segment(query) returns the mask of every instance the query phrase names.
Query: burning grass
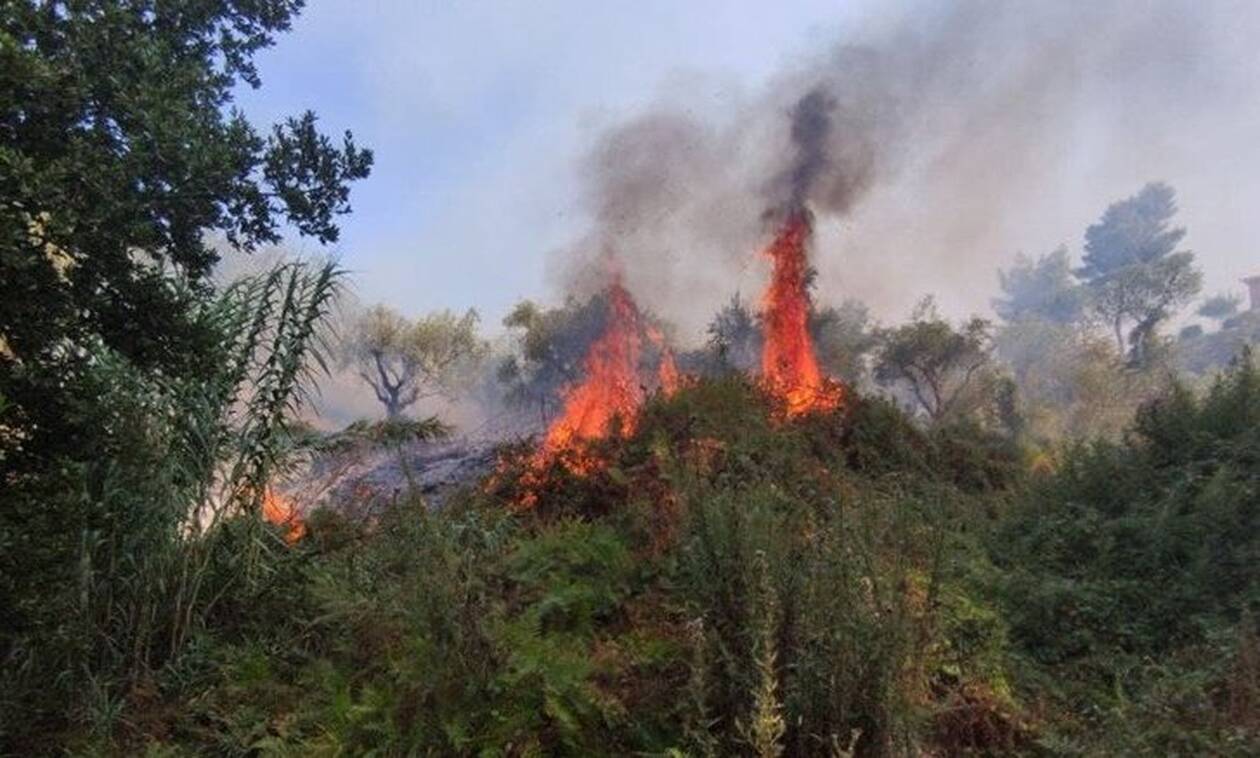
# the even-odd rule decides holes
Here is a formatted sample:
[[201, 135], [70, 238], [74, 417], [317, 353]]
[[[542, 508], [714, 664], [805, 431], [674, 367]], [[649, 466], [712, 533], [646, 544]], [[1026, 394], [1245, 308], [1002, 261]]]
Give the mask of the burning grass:
[[267, 487], [264, 493], [261, 505], [262, 516], [268, 522], [280, 528], [283, 532], [285, 541], [292, 545], [305, 535], [307, 530], [306, 525], [299, 512], [297, 505], [292, 498], [280, 492], [275, 487]]

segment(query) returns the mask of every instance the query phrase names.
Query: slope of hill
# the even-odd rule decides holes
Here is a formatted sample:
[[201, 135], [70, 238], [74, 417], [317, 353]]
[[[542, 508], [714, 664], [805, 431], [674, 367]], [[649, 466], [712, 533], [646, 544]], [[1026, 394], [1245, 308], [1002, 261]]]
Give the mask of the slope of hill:
[[631, 435], [591, 443], [579, 469], [555, 459], [540, 472], [526, 450], [505, 449], [497, 470], [434, 510], [419, 495], [402, 498], [370, 524], [352, 523], [332, 509], [311, 514], [304, 537], [270, 563], [267, 590], [225, 602], [193, 646], [120, 704], [124, 730], [104, 740], [63, 734], [77, 748], [108, 753], [542, 755], [963, 755], [1246, 754], [1257, 746], [1258, 645], [1248, 608], [1256, 605], [1255, 433], [1260, 416], [1260, 374], [1244, 364], [1201, 402], [1181, 393], [1146, 411], [1127, 444], [1068, 451], [1059, 471], [1030, 481], [1016, 445], [975, 428], [922, 431], [884, 401], [852, 396], [836, 411], [783, 421], [761, 389], [743, 377], [699, 381], [648, 401]]

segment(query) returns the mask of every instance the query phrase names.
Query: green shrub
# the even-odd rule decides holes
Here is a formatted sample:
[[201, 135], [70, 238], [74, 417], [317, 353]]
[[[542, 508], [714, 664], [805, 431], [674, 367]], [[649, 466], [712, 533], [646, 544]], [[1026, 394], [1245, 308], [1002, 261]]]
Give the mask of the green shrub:
[[[1052, 669], [1057, 682], [1050, 691], [1075, 710], [1083, 703], [1107, 713], [1098, 729], [1125, 735], [1126, 749], [1185, 754], [1232, 752], [1215, 734], [1229, 723], [1203, 714], [1222, 712], [1226, 675], [1205, 664], [1221, 654], [1216, 638], [1233, 636], [1260, 608], [1260, 410], [1260, 371], [1246, 354], [1201, 397], [1181, 387], [1143, 408], [1123, 442], [1080, 445], [1067, 452], [1060, 470], [1032, 485], [994, 542], [993, 554], [1009, 575], [1004, 594], [1013, 639], [1026, 656]], [[1251, 732], [1239, 744], [1256, 745], [1254, 726]], [[1156, 724], [1172, 719], [1166, 730]]]

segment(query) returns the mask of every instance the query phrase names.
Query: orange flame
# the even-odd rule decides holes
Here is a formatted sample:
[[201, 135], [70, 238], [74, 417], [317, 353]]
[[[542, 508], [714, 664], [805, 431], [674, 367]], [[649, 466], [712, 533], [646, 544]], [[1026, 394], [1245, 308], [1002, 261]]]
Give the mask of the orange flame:
[[622, 423], [622, 435], [632, 433], [636, 412], [643, 399], [643, 390], [639, 382], [638, 370], [641, 348], [638, 312], [630, 295], [618, 281], [608, 288], [608, 322], [604, 334], [591, 345], [585, 358], [585, 379], [567, 392], [562, 415], [548, 428], [542, 447], [542, 453], [553, 453], [570, 447], [578, 439], [596, 439], [604, 437], [614, 416], [619, 416]]
[[293, 544], [306, 533], [306, 526], [292, 500], [277, 492], [269, 485], [263, 494], [262, 507], [262, 514], [265, 520], [284, 529], [286, 542]]
[[807, 284], [808, 276], [807, 249], [813, 227], [806, 211], [798, 210], [789, 214], [774, 240], [763, 253], [773, 261], [772, 279], [762, 298], [764, 333], [762, 371], [767, 388], [782, 401], [788, 417], [835, 409], [843, 401], [840, 385], [822, 376], [808, 327], [810, 302]]
[[[607, 290], [608, 310], [605, 332], [589, 347], [584, 360], [585, 375], [582, 381], [567, 390], [561, 415], [549, 426], [541, 446], [533, 455], [521, 481], [525, 493], [518, 502], [519, 507], [527, 509], [537, 504], [537, 491], [543, 480], [545, 470], [552, 461], [559, 460], [573, 473], [585, 475], [595, 470], [600, 463], [578, 448], [578, 442], [604, 438], [615, 431], [623, 437], [629, 437], [635, 429], [638, 411], [647, 394], [639, 376], [643, 333], [660, 348], [661, 356], [657, 371], [661, 391], [671, 395], [676, 390], [681, 380], [671, 352], [659, 330], [645, 323], [629, 292], [615, 279]], [[616, 430], [610, 428], [615, 417], [620, 423]]]
[[651, 325], [647, 325], [645, 329], [647, 336], [660, 351], [660, 361], [658, 367], [658, 379], [661, 390], [667, 397], [673, 395], [680, 386], [681, 378], [677, 368], [672, 350], [668, 347], [660, 330]]

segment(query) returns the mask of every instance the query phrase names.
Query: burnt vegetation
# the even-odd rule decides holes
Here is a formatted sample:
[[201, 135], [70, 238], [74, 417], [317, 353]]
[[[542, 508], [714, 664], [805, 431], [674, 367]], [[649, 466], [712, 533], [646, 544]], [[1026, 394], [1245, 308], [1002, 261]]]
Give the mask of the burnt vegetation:
[[[1256, 755], [1260, 749], [1260, 370], [1250, 350], [1260, 334], [1260, 311], [1227, 292], [1205, 299], [1176, 339], [1168, 331], [1200, 295], [1201, 277], [1169, 185], [1153, 182], [1109, 206], [1083, 232], [1078, 268], [1066, 247], [1000, 271], [994, 319], [953, 320], [926, 297], [904, 322], [879, 325], [860, 301], [817, 302], [812, 215], [848, 213], [884, 164], [882, 86], [920, 70], [916, 61], [844, 53], [841, 66], [785, 108], [788, 155], [758, 190], [771, 283], [759, 301], [733, 295], [696, 346], [674, 339], [670, 322], [634, 301], [634, 256], [590, 294], [552, 308], [524, 301], [505, 318], [502, 340], [483, 340], [476, 311], [411, 318], [376, 306], [334, 329], [346, 274], [333, 263], [286, 261], [223, 286], [209, 275], [221, 250], [253, 251], [288, 227], [323, 242], [336, 240], [352, 182], [367, 176], [373, 158], [347, 135], [334, 144], [307, 113], [261, 136], [227, 107], [234, 83], [259, 84], [250, 57], [289, 27], [300, 1], [247, 3], [15, 2], [0, 10], [0, 621], [0, 753], [20, 755], [656, 755], [673, 756]], [[436, 400], [444, 414], [460, 401], [520, 422], [439, 486], [425, 467], [463, 454], [431, 447], [456, 433], [454, 421], [412, 414]], [[385, 418], [321, 432], [306, 424], [319, 383], [338, 371], [364, 379]], [[373, 469], [348, 487], [345, 472], [369, 454], [387, 462], [391, 477]]]

